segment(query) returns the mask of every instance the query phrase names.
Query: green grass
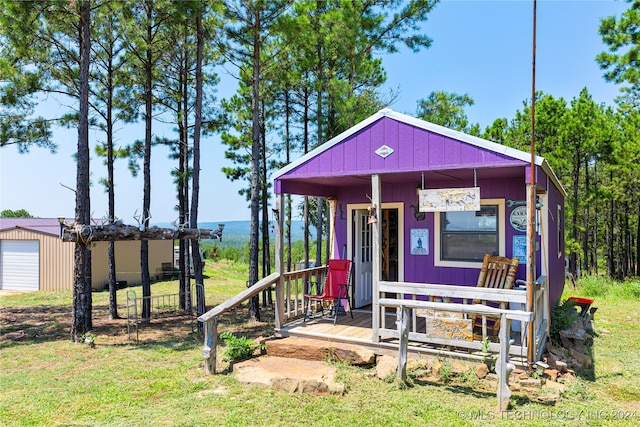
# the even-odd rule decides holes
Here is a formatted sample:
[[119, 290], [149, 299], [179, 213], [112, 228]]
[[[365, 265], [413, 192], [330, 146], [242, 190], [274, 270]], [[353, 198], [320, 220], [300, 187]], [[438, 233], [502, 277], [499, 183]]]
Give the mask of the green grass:
[[[202, 361], [202, 342], [185, 323], [181, 333], [179, 328], [134, 344], [122, 338], [124, 320], [113, 322], [96, 334], [96, 348], [70, 342], [68, 337], [71, 293], [36, 293], [2, 297], [2, 334], [24, 329], [28, 334], [23, 340], [0, 340], [0, 424], [11, 426], [89, 425], [94, 426], [263, 426], [323, 426], [346, 425], [362, 426], [539, 425], [636, 425], [640, 417], [640, 362], [638, 356], [640, 337], [640, 299], [619, 298], [615, 290], [596, 298], [596, 335], [593, 350], [595, 365], [591, 376], [581, 376], [554, 407], [531, 401], [524, 393], [513, 393], [512, 410], [503, 417], [495, 411], [496, 401], [495, 389], [487, 388], [474, 378], [450, 376], [447, 381], [433, 382], [412, 378], [408, 386], [373, 378], [372, 370], [338, 365], [338, 377], [347, 387], [343, 396], [297, 394], [240, 384], [228, 372], [207, 377], [199, 365]], [[205, 283], [207, 300], [221, 300], [245, 288], [246, 272], [242, 266], [222, 262], [209, 266]], [[68, 320], [55, 327], [11, 318], [7, 313], [17, 310], [69, 312]], [[241, 313], [232, 314], [221, 322], [221, 332], [232, 329], [254, 338], [270, 326], [266, 323], [256, 328], [243, 324]], [[108, 302], [108, 292], [94, 293], [94, 322], [102, 325]], [[152, 293], [172, 293], [176, 291], [177, 281], [153, 284]], [[586, 296], [579, 281], [577, 288], [564, 294]], [[117, 294], [123, 303], [125, 289]], [[627, 414], [635, 418], [617, 420]], [[116, 332], [118, 336], [107, 335], [107, 331]]]

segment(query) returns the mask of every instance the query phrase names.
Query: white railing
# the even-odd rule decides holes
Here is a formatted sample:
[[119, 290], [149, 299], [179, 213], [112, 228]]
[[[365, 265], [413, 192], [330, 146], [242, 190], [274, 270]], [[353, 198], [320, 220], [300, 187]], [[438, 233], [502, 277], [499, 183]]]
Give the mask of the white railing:
[[[428, 301], [433, 305], [430, 310], [465, 313], [470, 317], [478, 313], [471, 303], [475, 300], [484, 302], [489, 301], [503, 305], [506, 309], [516, 307], [524, 310], [527, 305], [527, 292], [522, 290], [482, 288], [468, 286], [380, 281], [379, 286], [379, 297], [380, 309], [379, 324], [374, 326], [374, 336], [400, 338], [397, 328], [387, 327], [385, 316], [388, 306], [382, 303], [389, 298], [413, 302]], [[467, 334], [463, 337], [435, 337], [425, 331], [425, 321], [424, 312], [418, 309], [410, 310], [408, 337], [410, 341], [422, 342], [437, 345], [444, 345], [475, 350], [481, 350], [486, 347], [487, 343], [480, 340], [469, 339]], [[537, 287], [536, 298], [540, 299], [540, 304], [536, 304], [536, 312], [534, 318], [535, 331], [540, 333], [546, 323], [542, 311], [546, 304], [542, 303], [544, 289], [541, 285]], [[512, 354], [527, 355], [528, 341], [527, 337], [528, 323], [518, 319], [521, 323], [520, 342], [516, 345], [512, 345], [510, 349]], [[489, 349], [494, 352], [499, 351], [499, 345], [495, 343], [489, 343]], [[487, 315], [480, 314], [483, 318], [483, 325], [485, 325]], [[533, 343], [539, 343], [543, 340], [538, 337]], [[449, 310], [452, 305], [455, 309]]]
[[534, 326], [534, 357], [538, 360], [540, 359], [549, 335], [550, 315], [548, 300], [548, 286], [546, 276], [540, 276], [536, 281], [535, 285], [534, 300], [534, 318], [533, 322]]
[[[499, 381], [497, 390], [498, 406], [499, 411], [507, 410], [511, 392], [508, 386], [508, 378], [514, 367], [509, 361], [509, 349], [511, 339], [508, 332], [510, 329], [512, 320], [527, 322], [532, 322], [533, 313], [520, 310], [499, 309], [480, 304], [459, 304], [406, 299], [401, 296], [397, 298], [384, 297], [379, 300], [381, 308], [388, 307], [397, 308], [397, 327], [395, 334], [399, 340], [397, 376], [402, 380], [406, 379], [406, 372], [408, 341], [412, 340], [410, 331], [411, 311], [415, 312], [419, 310], [444, 310], [448, 312], [466, 314], [499, 317], [501, 322], [501, 327], [499, 335], [499, 356], [496, 362], [496, 371]], [[441, 287], [444, 285], [425, 285], [428, 286], [437, 286]], [[457, 292], [461, 295], [465, 295], [465, 292]]]
[[230, 298], [198, 317], [198, 321], [204, 323], [204, 339], [203, 356], [205, 360], [205, 372], [210, 373], [215, 373], [217, 358], [217, 329], [218, 317], [266, 289], [276, 286], [276, 329], [280, 328], [282, 322], [304, 314], [304, 293], [308, 291], [308, 287], [311, 282], [323, 283], [325, 271], [325, 267], [318, 267], [289, 272], [282, 275], [277, 272], [262, 279], [239, 294]]

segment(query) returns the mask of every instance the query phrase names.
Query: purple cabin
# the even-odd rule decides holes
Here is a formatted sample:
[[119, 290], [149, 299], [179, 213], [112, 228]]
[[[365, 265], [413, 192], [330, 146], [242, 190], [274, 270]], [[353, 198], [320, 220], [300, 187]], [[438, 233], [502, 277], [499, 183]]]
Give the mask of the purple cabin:
[[[438, 289], [447, 294], [450, 301], [459, 302], [462, 298], [452, 288], [480, 292], [475, 286], [485, 253], [520, 259], [516, 277], [523, 282], [502, 299], [513, 309], [534, 311], [533, 322], [511, 322], [512, 336], [520, 335], [512, 352], [531, 351], [536, 359], [548, 335], [550, 308], [561, 296], [565, 280], [564, 231], [564, 189], [545, 159], [534, 157], [535, 195], [536, 199], [534, 239], [527, 238], [528, 184], [531, 174], [531, 154], [386, 109], [380, 111], [278, 171], [274, 177], [278, 209], [283, 213], [283, 194], [323, 197], [331, 207], [330, 226], [331, 258], [349, 258], [354, 267], [350, 294], [352, 309], [371, 313], [373, 342], [382, 343], [386, 336], [393, 336], [396, 327], [386, 326], [385, 309], [378, 303], [390, 293], [414, 300], [433, 300]], [[285, 291], [283, 317], [275, 321], [286, 336], [285, 321], [301, 313], [292, 310], [291, 292]], [[431, 336], [424, 341], [437, 344], [451, 344], [451, 340]], [[421, 332], [411, 329], [408, 339], [420, 341]], [[476, 350], [480, 344], [476, 342], [462, 345]]]

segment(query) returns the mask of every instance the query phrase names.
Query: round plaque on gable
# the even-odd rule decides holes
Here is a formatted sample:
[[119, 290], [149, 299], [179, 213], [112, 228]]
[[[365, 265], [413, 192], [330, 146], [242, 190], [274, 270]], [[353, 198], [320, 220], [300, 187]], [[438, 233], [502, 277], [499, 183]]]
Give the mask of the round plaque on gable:
[[516, 230], [520, 232], [525, 232], [527, 227], [527, 213], [526, 206], [519, 206], [512, 210], [510, 217], [510, 223], [512, 227]]

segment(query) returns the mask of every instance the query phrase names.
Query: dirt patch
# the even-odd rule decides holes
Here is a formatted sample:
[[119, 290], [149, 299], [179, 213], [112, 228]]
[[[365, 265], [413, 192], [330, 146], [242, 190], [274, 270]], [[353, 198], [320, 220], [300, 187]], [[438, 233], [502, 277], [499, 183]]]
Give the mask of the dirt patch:
[[[5, 346], [69, 339], [72, 319], [72, 311], [70, 306], [48, 306], [17, 306], [0, 308], [0, 346]], [[138, 330], [139, 344], [147, 344], [174, 342], [187, 344], [202, 341], [202, 337], [198, 334], [196, 316], [181, 316], [153, 319], [140, 325]], [[95, 305], [92, 309], [93, 328], [92, 332], [98, 345], [122, 345], [135, 343], [136, 336], [134, 323], [130, 322], [131, 338], [129, 338], [127, 318], [109, 319], [108, 305]], [[267, 322], [247, 323], [247, 309], [243, 305], [222, 316], [219, 325], [219, 332], [229, 331], [241, 334], [251, 338], [270, 335], [273, 331], [273, 325]], [[268, 319], [273, 318], [271, 308], [262, 308], [262, 317]], [[126, 307], [120, 307], [119, 315], [126, 317]]]

